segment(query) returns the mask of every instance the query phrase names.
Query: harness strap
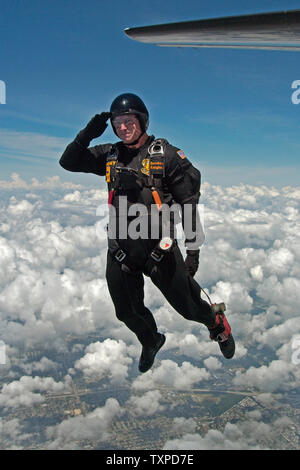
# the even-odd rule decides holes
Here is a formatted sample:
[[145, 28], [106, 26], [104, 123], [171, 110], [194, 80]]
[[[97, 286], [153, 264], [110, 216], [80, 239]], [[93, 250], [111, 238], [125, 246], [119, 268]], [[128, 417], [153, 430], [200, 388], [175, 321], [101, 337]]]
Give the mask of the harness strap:
[[112, 256], [120, 265], [122, 270], [124, 271], [133, 273], [138, 271], [138, 270], [130, 260], [130, 259], [127, 253], [121, 248], [119, 244], [115, 239], [110, 239], [109, 237], [108, 242], [108, 247], [109, 251]]
[[[143, 185], [147, 186], [151, 190], [152, 196], [158, 210], [160, 210], [162, 206], [161, 198], [158, 190], [160, 186], [161, 178], [165, 176], [165, 168], [164, 161], [165, 145], [167, 140], [160, 138], [155, 140], [148, 146], [149, 166], [149, 172], [146, 184], [145, 182], [145, 178], [141, 177], [139, 179]], [[111, 205], [114, 197], [114, 192], [116, 188], [117, 176], [118, 150], [117, 145], [113, 145], [106, 161], [106, 182], [108, 183], [109, 193], [108, 204]]]
[[164, 159], [165, 149], [164, 147], [167, 142], [165, 139], [160, 138], [154, 140], [150, 145], [148, 149], [149, 159], [149, 169], [148, 184], [151, 190], [153, 199], [159, 212], [162, 206], [162, 202], [158, 190], [159, 184], [158, 184], [165, 175], [165, 168]]
[[[137, 272], [138, 270], [130, 260], [130, 258], [126, 251], [121, 248], [117, 240], [113, 239], [109, 239], [109, 250], [111, 254], [117, 262], [121, 265], [121, 270], [131, 273]], [[149, 265], [149, 261], [156, 264], [161, 262], [166, 254], [171, 252], [172, 249], [176, 243], [176, 241], [168, 237], [163, 237], [152, 250], [149, 255], [148, 259], [144, 266]]]

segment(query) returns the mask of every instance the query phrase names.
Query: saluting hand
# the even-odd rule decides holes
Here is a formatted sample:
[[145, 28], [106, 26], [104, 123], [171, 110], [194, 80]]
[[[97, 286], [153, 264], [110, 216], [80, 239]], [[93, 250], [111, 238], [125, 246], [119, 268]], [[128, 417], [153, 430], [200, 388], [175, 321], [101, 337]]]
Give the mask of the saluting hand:
[[88, 146], [91, 140], [101, 136], [105, 130], [107, 126], [107, 121], [111, 116], [111, 112], [102, 112], [101, 114], [97, 114], [89, 121], [87, 125], [83, 130], [79, 132], [77, 138], [82, 145]]

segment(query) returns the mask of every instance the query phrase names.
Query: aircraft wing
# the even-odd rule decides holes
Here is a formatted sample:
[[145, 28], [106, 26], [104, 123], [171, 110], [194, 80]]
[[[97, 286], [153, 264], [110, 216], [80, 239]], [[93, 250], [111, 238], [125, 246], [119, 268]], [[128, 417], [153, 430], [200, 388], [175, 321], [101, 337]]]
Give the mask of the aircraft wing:
[[131, 38], [140, 42], [156, 44], [157, 46], [174, 47], [199, 47], [256, 49], [300, 51], [300, 10], [286, 10], [288, 11], [271, 12], [238, 16], [224, 17], [171, 23], [140, 27], [126, 28], [125, 33]]

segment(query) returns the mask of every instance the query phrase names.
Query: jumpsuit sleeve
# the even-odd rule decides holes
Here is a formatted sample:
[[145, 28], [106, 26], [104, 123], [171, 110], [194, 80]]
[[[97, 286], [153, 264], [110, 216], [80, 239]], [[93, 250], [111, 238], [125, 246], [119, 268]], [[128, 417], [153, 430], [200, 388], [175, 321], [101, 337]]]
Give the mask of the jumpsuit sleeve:
[[200, 194], [201, 174], [199, 170], [195, 168], [185, 155], [183, 151], [172, 146], [167, 153], [165, 162], [166, 168], [166, 172], [165, 176], [167, 185], [175, 203], [179, 204], [181, 209], [182, 224], [185, 236], [185, 247], [190, 250], [198, 250], [203, 243], [204, 239], [204, 234], [199, 215], [198, 208]]
[[93, 173], [100, 176], [104, 176], [106, 173], [106, 157], [112, 146], [111, 144], [105, 144], [87, 148], [76, 139], [69, 144], [66, 148], [59, 161], [60, 165], [66, 170], [74, 172], [78, 172]]

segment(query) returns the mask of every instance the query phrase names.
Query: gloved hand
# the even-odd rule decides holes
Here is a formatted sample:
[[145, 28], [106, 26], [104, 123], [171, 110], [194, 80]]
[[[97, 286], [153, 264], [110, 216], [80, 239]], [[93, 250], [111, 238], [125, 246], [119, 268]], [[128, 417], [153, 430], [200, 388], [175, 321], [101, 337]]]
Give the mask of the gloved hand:
[[105, 130], [107, 126], [107, 121], [111, 116], [111, 112], [102, 112], [101, 114], [97, 114], [92, 118], [84, 129], [80, 131], [76, 138], [77, 141], [82, 145], [87, 147], [91, 140], [101, 136]]
[[199, 257], [200, 251], [199, 249], [197, 250], [187, 250], [187, 255], [185, 260], [185, 264], [190, 275], [193, 277], [197, 271], [199, 266]]

